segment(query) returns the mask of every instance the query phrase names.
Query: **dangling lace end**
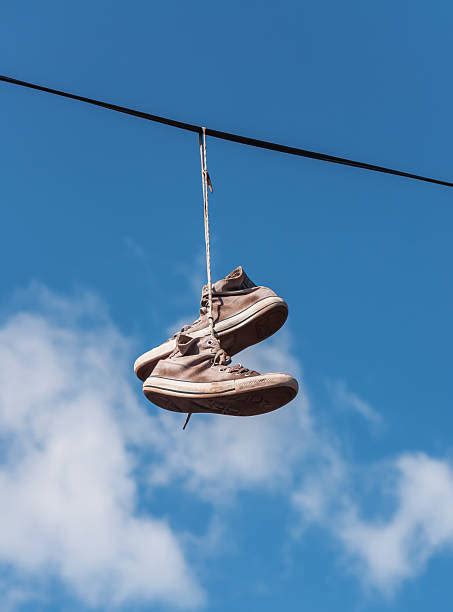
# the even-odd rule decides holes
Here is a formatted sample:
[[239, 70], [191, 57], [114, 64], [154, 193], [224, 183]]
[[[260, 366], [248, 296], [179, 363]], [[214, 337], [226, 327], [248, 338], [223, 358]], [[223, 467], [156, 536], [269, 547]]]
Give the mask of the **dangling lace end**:
[[188, 425], [190, 419], [192, 415], [192, 413], [188, 413], [187, 417], [185, 421], [184, 425], [182, 429], [185, 430], [187, 425]]
[[213, 185], [209, 174], [206, 169], [206, 179], [207, 185], [209, 189], [210, 192], [213, 193]]

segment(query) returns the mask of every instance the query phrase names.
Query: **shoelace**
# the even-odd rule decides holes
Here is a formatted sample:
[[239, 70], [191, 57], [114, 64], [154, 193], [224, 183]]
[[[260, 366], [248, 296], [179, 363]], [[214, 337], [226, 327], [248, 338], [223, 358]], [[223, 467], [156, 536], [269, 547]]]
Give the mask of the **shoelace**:
[[[217, 366], [228, 366], [232, 362], [231, 358], [225, 351], [225, 350], [219, 347], [216, 352], [213, 359], [212, 363], [212, 367]], [[255, 372], [247, 368], [238, 363], [230, 367], [221, 367], [220, 369], [221, 371], [225, 370], [230, 373], [236, 373], [245, 375], [249, 375]]]
[[231, 358], [226, 352], [226, 351], [219, 346], [214, 356], [212, 364], [213, 366], [220, 365], [227, 365], [231, 363]]
[[[200, 314], [205, 316], [208, 312], [208, 297], [209, 299], [207, 287], [203, 292], [200, 303]], [[180, 331], [175, 333], [171, 338], [176, 338], [180, 333], [184, 333], [194, 326], [200, 323], [201, 319], [199, 318], [190, 324], [183, 326]], [[244, 291], [244, 289], [239, 289], [235, 291], [229, 291], [227, 295], [242, 294]], [[217, 293], [213, 292], [213, 297], [223, 296], [222, 292]], [[252, 282], [251, 287], [254, 288], [255, 286]], [[248, 284], [245, 288], [249, 288]]]
[[[183, 326], [180, 330], [180, 331], [175, 333], [172, 337], [173, 338], [177, 338], [178, 335], [187, 331], [192, 327], [197, 324], [200, 323], [200, 318], [198, 318], [190, 324]], [[208, 297], [207, 295], [203, 295], [201, 299], [200, 308], [200, 314], [206, 314], [207, 312], [207, 301]]]
[[[221, 348], [217, 340], [216, 342], [217, 346], [212, 349], [216, 351], [212, 359], [212, 363], [211, 367], [219, 367], [220, 371], [227, 371], [230, 373], [234, 373], [246, 376], [254, 375], [258, 373], [243, 366], [239, 363], [232, 366], [228, 367], [232, 360], [225, 350]], [[193, 413], [189, 412], [187, 415], [183, 428], [185, 430]], [[178, 346], [171, 355], [172, 356], [178, 352]], [[184, 332], [189, 326], [184, 326], [182, 332]], [[211, 339], [210, 342], [213, 343], [215, 339]], [[176, 333], [175, 337], [179, 335]]]

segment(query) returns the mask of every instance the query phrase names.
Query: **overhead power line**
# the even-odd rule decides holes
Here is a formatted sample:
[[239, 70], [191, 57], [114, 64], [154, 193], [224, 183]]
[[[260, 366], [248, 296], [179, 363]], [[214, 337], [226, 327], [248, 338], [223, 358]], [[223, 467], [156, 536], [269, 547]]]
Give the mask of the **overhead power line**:
[[[217, 130], [206, 127], [205, 131], [208, 136], [241, 144], [317, 160], [359, 168], [371, 171], [393, 175], [449, 187], [453, 187], [453, 182], [446, 181], [386, 167], [353, 160], [318, 152], [236, 134]], [[204, 127], [192, 124], [130, 108], [52, 88], [16, 79], [8, 76], [0, 75], [0, 81], [82, 102], [142, 119], [168, 125], [176, 128], [201, 134]]]

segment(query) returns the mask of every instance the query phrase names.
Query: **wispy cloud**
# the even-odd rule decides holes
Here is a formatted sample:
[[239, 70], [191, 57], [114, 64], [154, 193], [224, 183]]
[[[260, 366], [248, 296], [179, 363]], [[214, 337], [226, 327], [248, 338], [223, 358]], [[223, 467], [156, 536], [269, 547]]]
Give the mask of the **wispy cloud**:
[[356, 508], [351, 507], [350, 513], [344, 517], [337, 534], [356, 563], [354, 567], [356, 572], [370, 584], [386, 594], [391, 594], [404, 580], [415, 576], [421, 572], [430, 558], [443, 549], [453, 549], [453, 466], [446, 461], [432, 458], [422, 453], [403, 454], [387, 468], [395, 479], [395, 484], [391, 494], [397, 508], [388, 517], [376, 516], [368, 518], [359, 517]]
[[328, 387], [331, 397], [335, 404], [344, 409], [352, 411], [365, 419], [372, 424], [377, 425], [382, 423], [382, 418], [378, 411], [373, 408], [369, 402], [365, 400], [356, 393], [350, 390], [344, 381], [338, 380], [328, 382]]
[[[351, 465], [341, 453], [320, 438], [320, 457], [324, 456], [324, 461], [314, 462], [309, 475], [302, 477], [299, 485], [293, 495], [293, 501], [304, 527], [314, 524], [320, 526], [343, 547], [343, 552], [349, 568], [364, 584], [385, 596], [391, 596], [407, 580], [420, 574], [433, 556], [443, 550], [453, 550], [453, 467], [448, 460], [432, 458], [422, 453], [406, 453], [394, 459], [383, 462], [378, 468]], [[372, 493], [363, 494], [364, 482], [370, 477], [370, 473], [379, 478]], [[385, 500], [394, 509], [385, 513], [374, 514], [362, 509], [376, 506], [380, 508]]]
[[133, 238], [130, 236], [125, 236], [123, 239], [123, 243], [126, 251], [135, 261], [136, 266], [138, 266], [140, 270], [142, 278], [148, 282], [155, 277], [152, 259], [146, 249]]
[[[80, 313], [88, 311], [77, 300], [68, 301], [41, 290], [39, 294], [41, 304], [32, 312], [18, 312], [4, 321], [0, 328], [0, 423], [1, 439], [0, 498], [2, 502], [2, 519], [0, 523], [0, 562], [32, 576], [48, 576], [49, 572], [62, 580], [85, 602], [104, 607], [132, 600], [157, 600], [188, 607], [200, 604], [203, 598], [202, 590], [190, 570], [177, 535], [169, 524], [150, 515], [138, 515], [136, 511], [136, 486], [132, 475], [135, 459], [128, 446], [133, 432], [122, 426], [127, 419], [139, 422], [144, 421], [125, 376], [126, 364], [124, 356], [130, 354], [126, 340], [103, 318], [87, 326], [78, 323]], [[11, 583], [8, 598], [14, 599], [20, 591]]]

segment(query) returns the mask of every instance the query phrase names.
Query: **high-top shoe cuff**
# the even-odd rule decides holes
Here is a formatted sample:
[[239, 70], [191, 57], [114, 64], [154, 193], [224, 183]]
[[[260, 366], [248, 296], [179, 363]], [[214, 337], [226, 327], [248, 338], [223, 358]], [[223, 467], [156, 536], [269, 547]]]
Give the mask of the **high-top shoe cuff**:
[[[247, 275], [241, 265], [240, 265], [223, 279], [218, 280], [217, 282], [213, 284], [213, 288], [214, 292], [220, 292], [238, 290], [256, 287], [256, 286]], [[203, 288], [203, 296], [207, 291], [207, 284]]]

